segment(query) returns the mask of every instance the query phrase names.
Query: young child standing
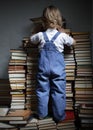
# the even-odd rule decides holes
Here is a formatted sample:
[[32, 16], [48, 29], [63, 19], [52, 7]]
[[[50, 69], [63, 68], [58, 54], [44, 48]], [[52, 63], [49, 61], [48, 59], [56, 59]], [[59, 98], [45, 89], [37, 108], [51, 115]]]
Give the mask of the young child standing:
[[47, 6], [43, 11], [43, 16], [42, 14], [43, 20], [43, 24], [45, 31], [43, 32], [39, 32], [35, 34], [30, 37], [30, 41], [34, 44], [38, 44], [39, 43], [38, 47], [39, 49], [38, 69], [37, 78], [37, 86], [36, 93], [38, 101], [38, 115], [39, 119], [41, 119], [45, 118], [48, 114], [48, 109], [49, 95], [51, 95], [52, 103], [53, 119], [57, 122], [61, 121], [66, 118], [65, 117], [66, 99], [66, 90], [65, 92], [66, 86], [66, 76], [64, 58], [64, 54], [63, 56], [64, 49], [64, 45], [66, 45], [70, 46], [74, 44], [74, 39], [67, 34], [63, 32], [62, 31], [62, 17], [60, 12], [59, 9], [54, 6]]

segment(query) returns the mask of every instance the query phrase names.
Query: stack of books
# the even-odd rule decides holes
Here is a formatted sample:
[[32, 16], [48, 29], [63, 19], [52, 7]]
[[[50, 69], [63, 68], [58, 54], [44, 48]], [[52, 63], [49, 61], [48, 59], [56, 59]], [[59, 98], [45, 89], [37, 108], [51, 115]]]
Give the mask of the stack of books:
[[[64, 49], [64, 57], [66, 68], [66, 111], [65, 109], [66, 113], [66, 119], [57, 125], [57, 129], [59, 130], [63, 129], [65, 130], [72, 129], [70, 130], [75, 130], [76, 126], [75, 128], [75, 117], [74, 104], [75, 106], [74, 101], [74, 94], [75, 90], [74, 92], [75, 81], [74, 83], [76, 76], [76, 65], [75, 52], [74, 47], [70, 46], [72, 47], [65, 46]], [[68, 118], [71, 117], [73, 118]]]
[[19, 125], [27, 124], [27, 122], [32, 114], [33, 114], [31, 110], [11, 110], [11, 109], [7, 107], [8, 108], [2, 107], [0, 109], [0, 128], [5, 129], [3, 128], [7, 128], [8, 130], [8, 128], [12, 129], [15, 128], [15, 129], [19, 128], [18, 124]]
[[92, 46], [92, 43], [90, 39], [90, 34], [87, 32], [76, 32], [78, 33], [73, 33], [73, 36], [76, 41], [75, 50], [75, 56], [77, 65], [76, 68], [77, 68], [76, 71], [75, 88], [75, 108], [80, 111], [78, 111], [78, 115], [81, 123], [80, 122], [81, 127], [87, 129], [92, 127], [93, 129], [93, 124], [92, 126], [93, 120], [93, 110], [92, 112], [93, 108], [93, 76], [92, 59], [92, 54], [91, 50]]
[[[89, 129], [92, 130], [93, 128], [93, 105], [90, 105], [90, 100], [88, 104], [84, 104], [80, 106], [79, 112], [79, 116], [81, 123], [81, 128]], [[91, 102], [91, 104], [92, 104], [92, 103]]]
[[32, 111], [36, 111], [37, 105], [36, 91], [35, 91], [37, 84], [36, 86], [37, 82], [36, 79], [37, 69], [38, 51], [37, 47], [31, 46], [31, 47], [27, 49], [27, 66], [26, 81], [26, 107], [27, 109], [31, 109]]
[[71, 80], [69, 81], [74, 81], [75, 79], [75, 75], [76, 63], [75, 59], [74, 48], [73, 47], [69, 47], [65, 46], [64, 53], [64, 57], [66, 68], [66, 79], [67, 81]]
[[24, 126], [22, 126], [21, 125], [20, 130], [38, 130], [38, 124], [37, 126], [38, 122], [38, 119], [34, 118], [29, 117], [31, 118], [29, 119], [27, 124]]
[[92, 43], [90, 39], [89, 33], [88, 32], [84, 33], [86, 32], [82, 33], [84, 32], [80, 33], [79, 32], [77, 33], [73, 33], [73, 36], [76, 41], [76, 44], [74, 48], [75, 52], [75, 56], [77, 65], [77, 73], [76, 73], [78, 77], [83, 76], [89, 77], [93, 76], [92, 65], [92, 51], [91, 53], [92, 49], [91, 51]]
[[57, 130], [75, 130], [76, 129], [75, 122], [75, 115], [73, 111], [67, 111], [66, 114], [66, 119], [62, 121], [57, 124]]
[[38, 130], [57, 130], [56, 125], [56, 124], [52, 118], [53, 117], [48, 117], [48, 118], [41, 120], [38, 121]]
[[73, 86], [73, 82], [69, 81], [67, 81], [66, 84], [66, 111], [70, 111], [68, 110], [74, 111], [74, 95]]
[[10, 54], [11, 54], [9, 63], [8, 70], [9, 79], [11, 90], [10, 92], [11, 96], [11, 103], [10, 105], [11, 109], [25, 109], [25, 90], [26, 86], [25, 88], [26, 78], [25, 76], [26, 72], [26, 61], [27, 55], [25, 51], [20, 49], [10, 49]]
[[66, 111], [72, 111], [70, 112], [74, 111], [74, 82], [75, 78], [76, 64], [74, 52], [74, 48], [73, 47], [69, 47], [65, 46], [64, 53], [64, 57], [66, 68]]

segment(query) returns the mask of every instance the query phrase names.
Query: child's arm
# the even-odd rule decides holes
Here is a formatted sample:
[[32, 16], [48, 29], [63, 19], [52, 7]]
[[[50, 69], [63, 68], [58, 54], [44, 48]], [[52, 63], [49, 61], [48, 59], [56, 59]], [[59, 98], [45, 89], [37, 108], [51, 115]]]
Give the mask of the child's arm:
[[74, 38], [73, 40], [73, 44], [71, 45], [75, 46], [76, 44], [76, 42]]
[[[57, 30], [63, 33], [65, 33], [69, 35], [69, 36], [73, 38], [74, 37], [71, 35], [70, 29], [66, 29], [59, 27], [58, 26]], [[76, 43], [75, 39], [73, 39], [73, 42], [72, 46], [75, 46], [76, 44]]]

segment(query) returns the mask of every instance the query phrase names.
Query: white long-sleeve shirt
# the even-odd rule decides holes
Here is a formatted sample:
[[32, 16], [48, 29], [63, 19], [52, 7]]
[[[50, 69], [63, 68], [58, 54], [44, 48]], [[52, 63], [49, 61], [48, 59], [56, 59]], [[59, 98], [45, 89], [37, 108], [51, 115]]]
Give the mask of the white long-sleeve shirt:
[[[63, 52], [64, 50], [64, 45], [70, 46], [74, 43], [74, 39], [72, 37], [65, 33], [60, 33], [58, 37], [55, 39], [54, 43], [57, 48], [59, 51], [59, 52]], [[40, 33], [37, 33], [31, 36], [30, 39], [33, 44], [35, 44], [40, 43], [38, 47], [39, 47], [39, 51], [42, 47], [43, 49], [43, 45], [44, 46], [46, 42], [45, 43], [44, 37], [42, 32], [38, 32]], [[57, 33], [57, 30], [55, 29], [47, 29], [46, 32], [47, 35], [49, 40], [51, 40], [53, 36]]]

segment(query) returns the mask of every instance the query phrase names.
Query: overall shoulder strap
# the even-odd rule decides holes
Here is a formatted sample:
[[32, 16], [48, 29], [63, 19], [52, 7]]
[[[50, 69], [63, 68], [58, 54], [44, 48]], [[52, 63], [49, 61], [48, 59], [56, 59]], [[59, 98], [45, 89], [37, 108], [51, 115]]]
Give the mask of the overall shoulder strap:
[[51, 40], [51, 42], [55, 42], [54, 41], [58, 36], [60, 34], [59, 30], [53, 37]]
[[46, 32], [43, 32], [44, 40], [47, 42], [49, 42], [49, 40], [47, 36]]

